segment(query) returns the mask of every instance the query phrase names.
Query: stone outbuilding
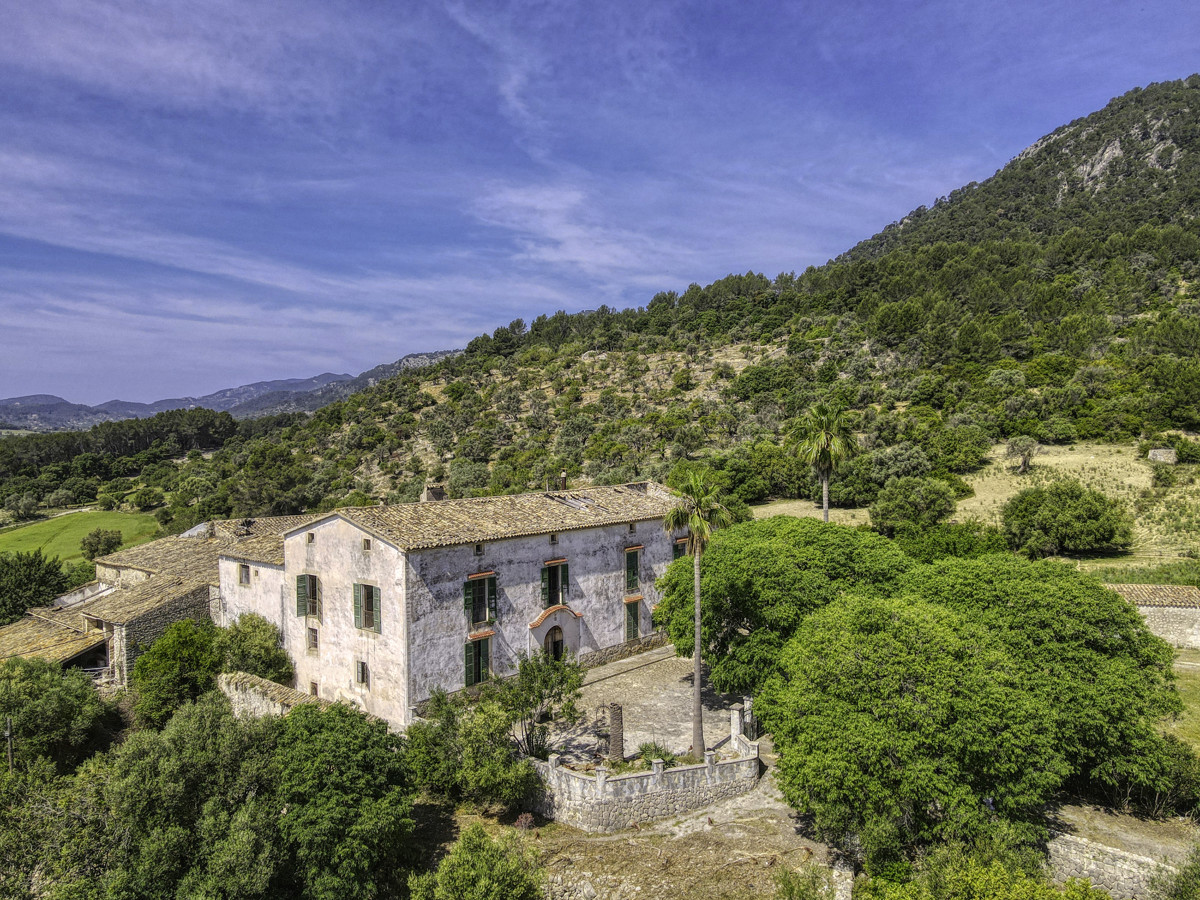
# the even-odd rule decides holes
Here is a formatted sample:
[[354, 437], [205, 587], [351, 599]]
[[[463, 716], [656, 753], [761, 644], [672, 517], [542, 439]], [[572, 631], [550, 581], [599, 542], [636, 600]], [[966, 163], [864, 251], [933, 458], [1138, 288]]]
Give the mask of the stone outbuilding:
[[1193, 586], [1176, 585], [1109, 584], [1106, 585], [1138, 608], [1150, 631], [1178, 648], [1191, 649], [1200, 649], [1200, 589]]

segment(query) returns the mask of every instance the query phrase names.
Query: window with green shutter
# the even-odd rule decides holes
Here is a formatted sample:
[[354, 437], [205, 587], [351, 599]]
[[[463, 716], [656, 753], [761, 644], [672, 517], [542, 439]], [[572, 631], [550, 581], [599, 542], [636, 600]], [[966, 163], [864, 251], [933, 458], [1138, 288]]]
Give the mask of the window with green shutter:
[[497, 603], [497, 586], [495, 576], [471, 578], [464, 583], [463, 590], [463, 598], [464, 610], [467, 616], [469, 624], [473, 626], [483, 624], [495, 618]]
[[381, 633], [381, 597], [380, 588], [376, 586], [354, 583], [353, 588], [354, 622], [357, 628], [373, 631], [377, 633]]
[[673, 560], [677, 560], [685, 555], [687, 551], [687, 541], [685, 537], [684, 539], [675, 540], [673, 547]]
[[630, 641], [638, 639], [640, 635], [640, 601], [625, 603], [625, 640]]
[[628, 594], [633, 594], [638, 592], [640, 581], [639, 562], [640, 564], [640, 550], [635, 548], [626, 550], [625, 592]]
[[320, 617], [321, 613], [321, 584], [316, 575], [297, 575], [296, 584], [296, 615]]
[[490, 656], [490, 638], [484, 638], [467, 642], [464, 646], [465, 686], [469, 687], [487, 680], [489, 676]]
[[564, 605], [568, 603], [569, 589], [569, 568], [567, 562], [558, 562], [544, 567], [541, 571], [541, 594], [543, 609], [558, 605]]

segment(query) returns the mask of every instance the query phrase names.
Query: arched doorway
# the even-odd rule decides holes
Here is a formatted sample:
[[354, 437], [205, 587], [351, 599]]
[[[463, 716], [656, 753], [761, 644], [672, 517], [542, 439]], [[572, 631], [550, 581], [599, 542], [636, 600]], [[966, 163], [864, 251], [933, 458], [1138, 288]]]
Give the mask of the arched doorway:
[[564, 649], [564, 640], [562, 628], [554, 626], [547, 633], [544, 642], [545, 653], [556, 661], [562, 660]]

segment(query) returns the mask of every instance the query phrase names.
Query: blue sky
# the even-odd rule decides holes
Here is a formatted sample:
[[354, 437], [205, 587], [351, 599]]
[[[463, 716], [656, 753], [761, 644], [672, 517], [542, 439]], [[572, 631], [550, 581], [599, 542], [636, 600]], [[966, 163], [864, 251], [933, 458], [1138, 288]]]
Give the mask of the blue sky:
[[411, 352], [454, 347], [517, 316], [646, 303], [654, 293], [749, 270], [773, 275], [821, 263], [916, 207], [995, 171], [1037, 138], [1133, 87], [1200, 71], [1200, 6], [1192, 2], [837, 2], [384, 2], [8, 0], [0, 49], [0, 398], [44, 391], [86, 403], [193, 395], [256, 380], [362, 370]]

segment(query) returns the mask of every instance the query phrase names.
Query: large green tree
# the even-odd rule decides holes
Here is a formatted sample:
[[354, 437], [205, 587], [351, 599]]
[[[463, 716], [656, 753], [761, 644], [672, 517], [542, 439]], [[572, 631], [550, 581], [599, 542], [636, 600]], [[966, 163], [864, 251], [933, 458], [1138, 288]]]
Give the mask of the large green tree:
[[694, 627], [693, 634], [693, 684], [692, 751], [700, 757], [706, 749], [703, 734], [702, 707], [701, 572], [701, 558], [715, 531], [730, 524], [732, 517], [719, 500], [720, 490], [712, 473], [707, 470], [693, 470], [681, 489], [675, 492], [678, 502], [664, 518], [663, 529], [669, 533], [687, 529], [687, 554], [692, 558]]
[[40, 549], [29, 552], [0, 553], [0, 626], [20, 618], [28, 608], [46, 605], [55, 597], [67, 590], [68, 580], [58, 557], [47, 558]]
[[9, 658], [0, 663], [0, 721], [11, 716], [14, 733], [15, 761], [24, 768], [40, 757], [49, 758], [62, 771], [72, 768], [88, 754], [102, 746], [108, 736], [111, 709], [100, 697], [91, 678], [79, 669], [63, 670], [58, 664], [38, 659]]
[[[882, 593], [892, 590], [913, 564], [893, 543], [874, 533], [834, 524], [827, 525], [810, 518], [778, 516], [735, 525], [716, 534], [701, 561], [702, 627], [703, 655], [709, 661], [711, 681], [718, 690], [754, 693], [778, 669], [781, 649], [809, 613], [831, 602], [839, 593], [849, 588]], [[681, 655], [694, 651], [693, 609], [694, 605], [693, 567], [678, 563], [672, 565], [659, 583], [662, 598], [655, 611], [655, 622], [665, 629]]]
[[1076, 480], [1060, 480], [1043, 487], [1027, 488], [1011, 498], [1002, 508], [1002, 519], [1012, 547], [1034, 558], [1066, 553], [1108, 552], [1128, 549], [1133, 540], [1132, 519], [1127, 509], [1121, 502], [1094, 489], [1086, 488]]
[[829, 521], [829, 480], [839, 464], [853, 456], [857, 448], [857, 442], [847, 420], [844, 408], [833, 404], [819, 403], [805, 412], [796, 430], [798, 456], [805, 463], [811, 466], [822, 486], [822, 502], [824, 522]]

